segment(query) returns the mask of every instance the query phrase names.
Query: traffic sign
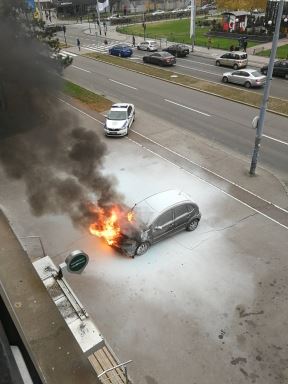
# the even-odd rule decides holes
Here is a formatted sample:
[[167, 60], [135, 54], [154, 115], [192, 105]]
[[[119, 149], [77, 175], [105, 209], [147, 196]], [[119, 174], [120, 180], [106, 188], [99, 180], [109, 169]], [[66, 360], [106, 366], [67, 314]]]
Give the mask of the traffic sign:
[[67, 266], [67, 270], [72, 273], [75, 273], [80, 274], [84, 270], [88, 263], [89, 259], [88, 255], [84, 252], [80, 250], [76, 250], [72, 252], [71, 252], [65, 260], [65, 262]]

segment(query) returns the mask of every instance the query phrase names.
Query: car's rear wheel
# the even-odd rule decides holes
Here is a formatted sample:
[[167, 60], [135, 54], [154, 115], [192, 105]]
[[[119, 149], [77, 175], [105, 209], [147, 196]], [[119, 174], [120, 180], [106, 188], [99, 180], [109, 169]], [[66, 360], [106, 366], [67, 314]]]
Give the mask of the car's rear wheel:
[[288, 80], [288, 74], [287, 72], [284, 76], [285, 79]]
[[237, 64], [234, 64], [233, 67], [234, 70], [237, 70], [239, 68]]
[[223, 76], [222, 81], [224, 83], [228, 83], [228, 77], [227, 76]]
[[220, 61], [217, 60], [216, 62], [216, 66], [220, 66]]
[[197, 228], [199, 223], [199, 219], [193, 219], [187, 226], [186, 230], [189, 231], [193, 231]]
[[251, 84], [248, 80], [247, 83], [246, 81], [244, 85], [245, 87], [246, 88], [251, 88]]
[[149, 250], [150, 244], [148, 242], [144, 242], [139, 245], [138, 246], [136, 250], [136, 255], [138, 256], [142, 255], [147, 252], [148, 248]]

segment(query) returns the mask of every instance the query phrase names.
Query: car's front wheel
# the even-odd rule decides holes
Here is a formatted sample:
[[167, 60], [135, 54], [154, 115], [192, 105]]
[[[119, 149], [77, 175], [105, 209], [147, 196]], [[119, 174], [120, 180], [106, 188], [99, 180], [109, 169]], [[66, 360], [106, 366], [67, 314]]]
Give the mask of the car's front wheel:
[[237, 70], [238, 69], [238, 65], [236, 64], [234, 64], [233, 67], [234, 70]]
[[287, 72], [284, 76], [285, 79], [288, 80], [288, 74]]
[[216, 62], [216, 66], [220, 66], [220, 61], [217, 60]]
[[197, 228], [199, 223], [199, 219], [193, 219], [187, 226], [186, 230], [189, 231], [193, 231]]
[[149, 250], [150, 244], [148, 242], [144, 242], [139, 245], [138, 246], [136, 250], [136, 255], [138, 256], [142, 255], [147, 252], [148, 248]]
[[223, 76], [222, 81], [224, 83], [228, 83], [228, 77], [227, 76]]

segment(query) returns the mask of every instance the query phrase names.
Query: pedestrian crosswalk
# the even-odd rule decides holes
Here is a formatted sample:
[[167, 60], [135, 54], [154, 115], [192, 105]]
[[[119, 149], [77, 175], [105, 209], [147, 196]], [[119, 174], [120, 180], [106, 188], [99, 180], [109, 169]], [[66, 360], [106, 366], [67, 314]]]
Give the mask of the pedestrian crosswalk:
[[[116, 40], [109, 40], [108, 44], [104, 44], [104, 41], [98, 42], [100, 43], [87, 44], [83, 44], [81, 47], [84, 49], [96, 52], [103, 53], [108, 53], [110, 48], [111, 48], [116, 45], [122, 43]], [[128, 46], [132, 47], [132, 44], [130, 43], [123, 42], [123, 43], [128, 45]]]

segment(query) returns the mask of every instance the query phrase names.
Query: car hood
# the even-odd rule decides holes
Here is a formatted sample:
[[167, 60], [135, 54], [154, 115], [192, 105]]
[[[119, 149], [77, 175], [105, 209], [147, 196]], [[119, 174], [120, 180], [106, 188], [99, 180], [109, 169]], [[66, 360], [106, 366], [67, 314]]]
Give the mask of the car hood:
[[117, 129], [122, 128], [127, 121], [128, 120], [113, 120], [107, 119], [106, 122], [106, 127], [112, 129]]

